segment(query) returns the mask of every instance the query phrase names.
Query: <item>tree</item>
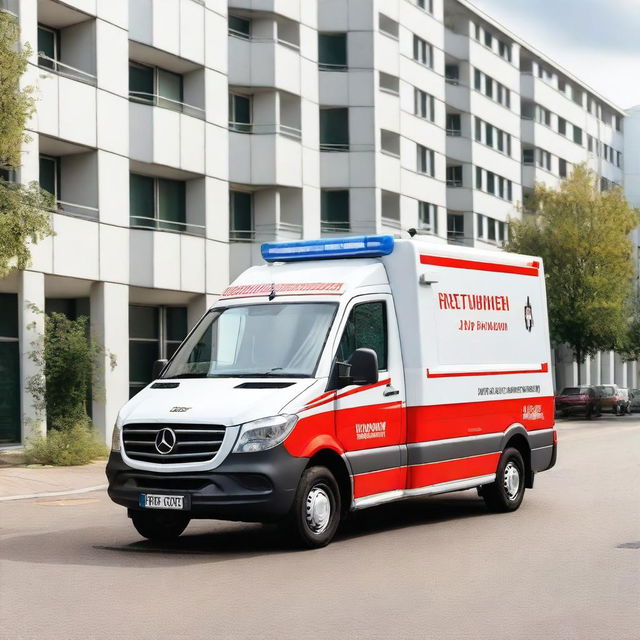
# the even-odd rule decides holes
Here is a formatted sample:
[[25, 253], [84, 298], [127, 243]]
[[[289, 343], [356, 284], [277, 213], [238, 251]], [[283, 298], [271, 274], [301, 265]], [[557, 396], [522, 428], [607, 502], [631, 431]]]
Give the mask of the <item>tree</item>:
[[[20, 168], [21, 146], [29, 139], [25, 132], [25, 125], [35, 108], [32, 87], [20, 88], [20, 79], [26, 68], [31, 51], [29, 45], [19, 50], [19, 26], [16, 18], [7, 12], [0, 11], [0, 168], [7, 174]], [[36, 182], [25, 185], [8, 181], [3, 176], [0, 180], [0, 278], [8, 274], [13, 268], [24, 269], [30, 264], [29, 242], [36, 242], [52, 233], [49, 211], [53, 208], [52, 196], [41, 189]]]
[[570, 177], [556, 190], [538, 184], [526, 204], [528, 211], [521, 220], [510, 223], [511, 239], [507, 247], [509, 251], [543, 257], [546, 277], [551, 340], [555, 345], [566, 344], [571, 348], [578, 363], [584, 362], [586, 356], [602, 350], [623, 348], [627, 339], [632, 293], [632, 279], [634, 272], [633, 252], [629, 234], [640, 222], [639, 212], [630, 207], [620, 188], [599, 192], [597, 176], [584, 165], [576, 165]]

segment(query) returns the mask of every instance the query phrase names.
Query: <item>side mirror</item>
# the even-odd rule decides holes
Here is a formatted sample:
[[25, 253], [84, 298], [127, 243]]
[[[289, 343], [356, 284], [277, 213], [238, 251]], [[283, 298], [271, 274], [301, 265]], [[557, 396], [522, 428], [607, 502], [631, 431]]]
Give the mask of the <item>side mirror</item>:
[[378, 382], [378, 361], [376, 352], [372, 349], [368, 348], [360, 348], [355, 350], [350, 359], [351, 368], [350, 373], [352, 384], [361, 385], [373, 384]]
[[156, 380], [160, 375], [162, 371], [168, 363], [168, 359], [159, 359], [154, 362], [152, 369], [152, 380]]

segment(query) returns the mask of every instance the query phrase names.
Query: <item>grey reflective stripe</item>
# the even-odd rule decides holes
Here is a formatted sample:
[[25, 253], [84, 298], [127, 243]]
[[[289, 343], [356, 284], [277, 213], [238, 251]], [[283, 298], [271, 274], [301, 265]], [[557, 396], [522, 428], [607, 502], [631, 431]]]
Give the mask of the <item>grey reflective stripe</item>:
[[357, 475], [391, 468], [395, 468], [406, 465], [406, 446], [395, 445], [394, 446], [380, 447], [371, 449], [348, 452], [345, 454], [350, 464], [353, 474]]
[[548, 445], [548, 446], [532, 449], [531, 454], [531, 465], [534, 472], [544, 471], [550, 467], [553, 454], [553, 445]]
[[410, 466], [463, 458], [493, 453], [501, 451], [502, 433], [435, 441], [408, 444], [408, 462]]
[[528, 435], [530, 446], [533, 449], [547, 446], [551, 446], [553, 443], [553, 433], [554, 429], [543, 429], [545, 430], [533, 431], [528, 432]]

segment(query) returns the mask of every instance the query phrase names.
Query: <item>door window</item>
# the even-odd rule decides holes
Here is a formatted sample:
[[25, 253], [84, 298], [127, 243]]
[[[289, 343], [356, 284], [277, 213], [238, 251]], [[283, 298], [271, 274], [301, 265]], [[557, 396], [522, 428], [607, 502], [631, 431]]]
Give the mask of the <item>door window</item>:
[[386, 303], [381, 301], [357, 304], [351, 311], [338, 348], [337, 357], [338, 361], [347, 362], [355, 350], [359, 348], [371, 348], [378, 354], [378, 370], [387, 370], [387, 353], [388, 347], [386, 311]]

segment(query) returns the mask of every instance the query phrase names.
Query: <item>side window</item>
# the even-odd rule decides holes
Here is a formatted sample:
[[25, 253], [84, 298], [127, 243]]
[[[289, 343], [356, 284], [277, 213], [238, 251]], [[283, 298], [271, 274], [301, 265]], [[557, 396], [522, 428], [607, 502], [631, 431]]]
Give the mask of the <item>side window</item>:
[[355, 350], [362, 347], [370, 348], [377, 352], [378, 360], [378, 370], [387, 370], [387, 331], [386, 304], [380, 301], [360, 304], [353, 307], [346, 324], [343, 335], [339, 344], [337, 355], [338, 361], [347, 362]]

